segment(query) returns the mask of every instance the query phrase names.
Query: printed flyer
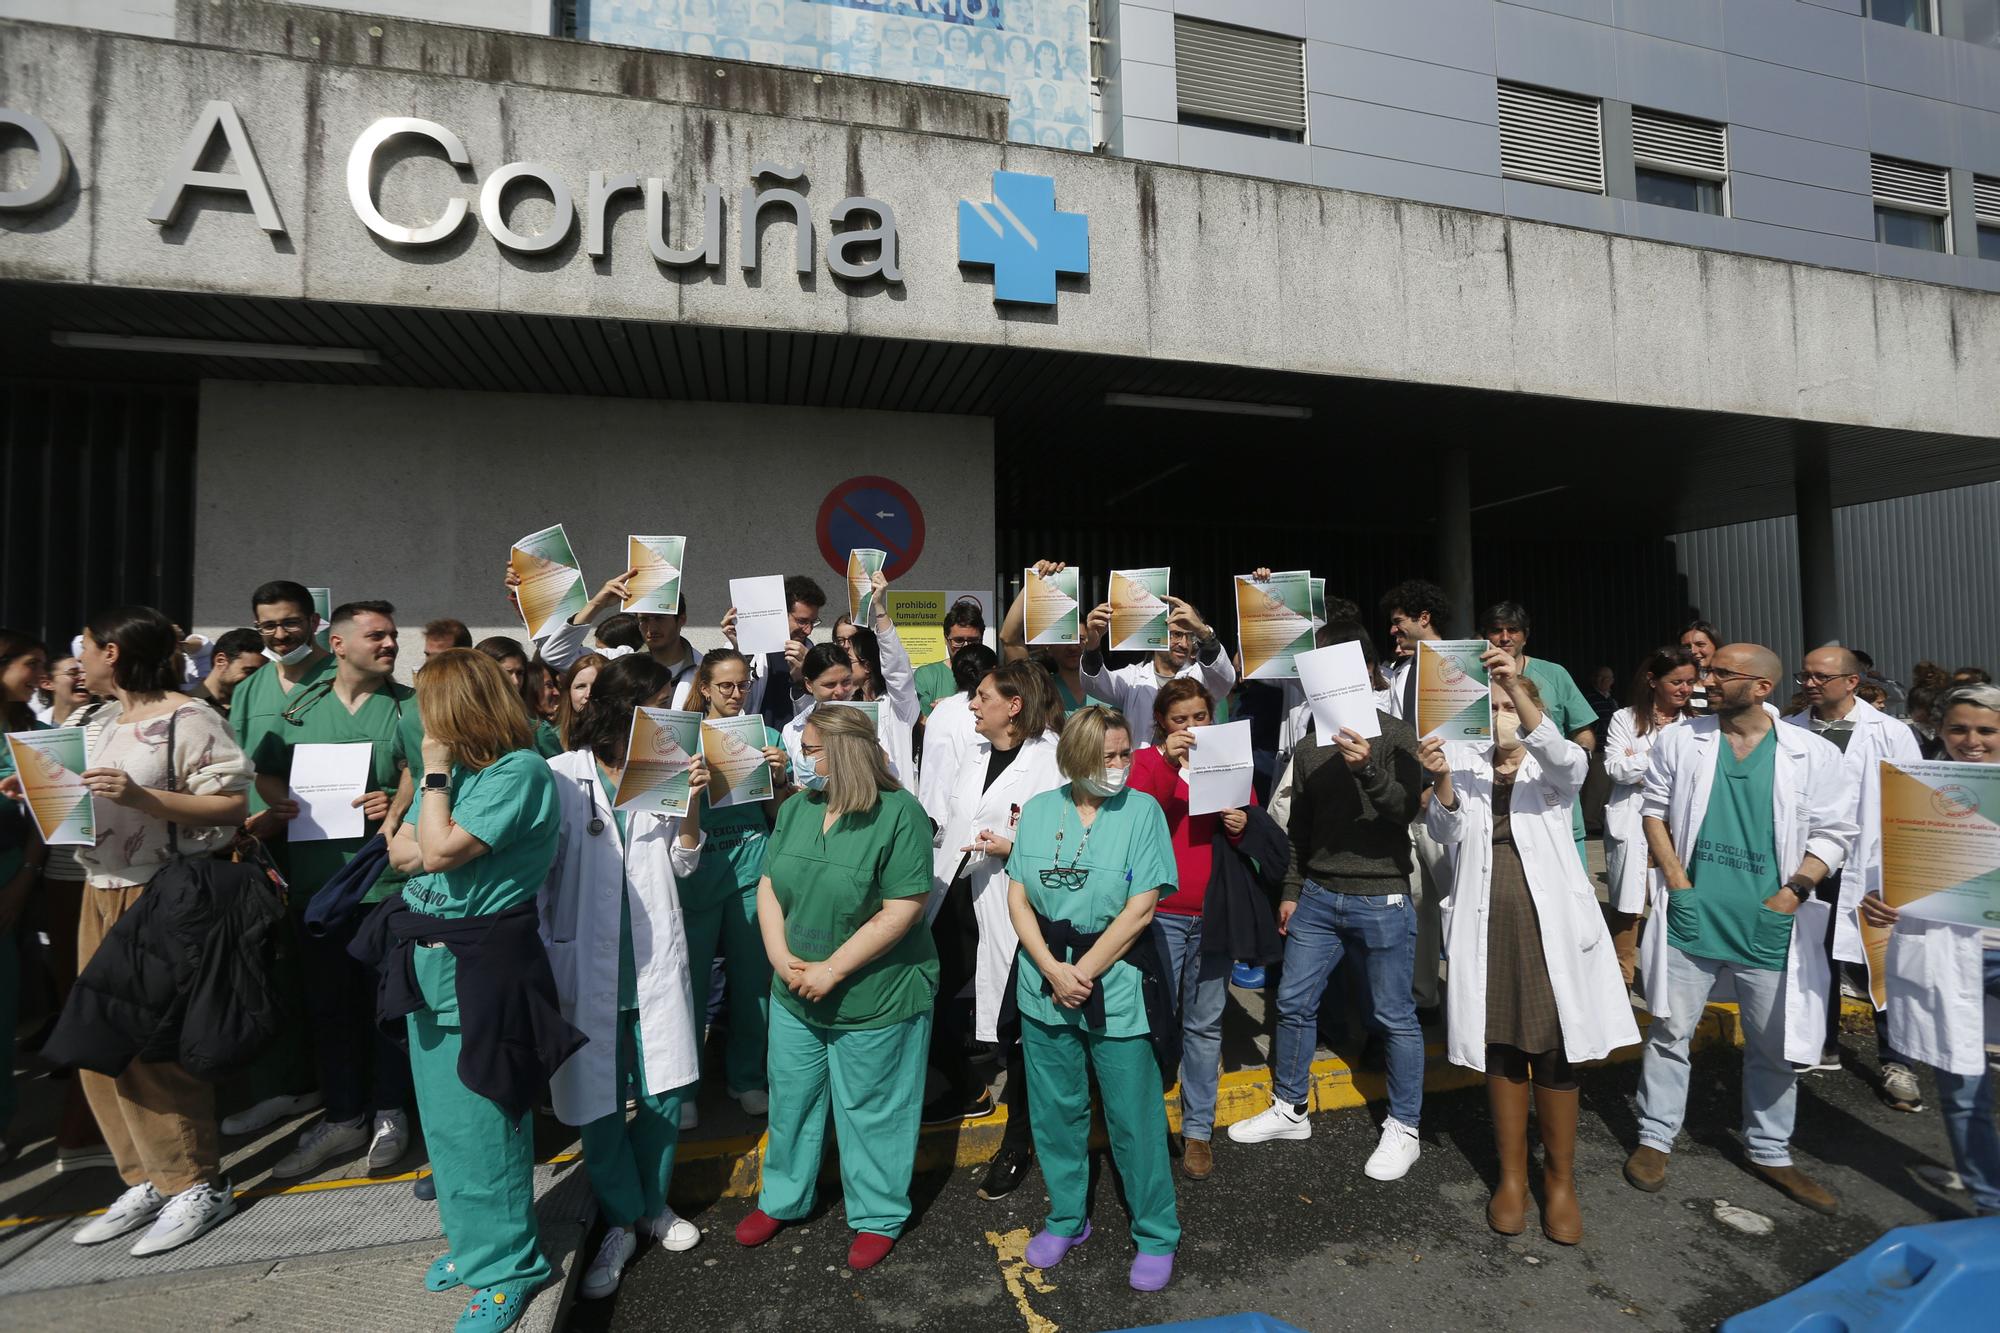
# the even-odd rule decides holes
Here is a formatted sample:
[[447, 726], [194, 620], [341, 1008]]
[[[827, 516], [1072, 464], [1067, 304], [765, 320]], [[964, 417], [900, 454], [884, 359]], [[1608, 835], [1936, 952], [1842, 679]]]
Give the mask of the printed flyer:
[[628, 539], [627, 568], [634, 570], [628, 582], [628, 595], [621, 605], [622, 610], [635, 613], [676, 615], [680, 613], [680, 589], [686, 542], [685, 536], [652, 536], [630, 535]]
[[872, 628], [874, 620], [874, 575], [883, 569], [888, 560], [887, 551], [869, 548], [852, 548], [848, 554], [846, 577], [848, 592], [848, 617], [851, 623], [863, 628]]
[[1030, 568], [1024, 570], [1023, 583], [1026, 599], [1024, 614], [1028, 645], [1064, 645], [1080, 643], [1080, 572], [1073, 565], [1045, 578]]
[[1168, 596], [1170, 567], [1111, 571], [1108, 599], [1113, 610], [1109, 647], [1115, 651], [1148, 652], [1164, 651], [1168, 646]]
[[689, 772], [702, 744], [700, 715], [689, 711], [640, 707], [634, 710], [628, 741], [627, 761], [615, 794], [616, 810], [644, 811], [671, 816], [686, 815], [689, 805]]
[[760, 714], [745, 714], [732, 717], [703, 719], [701, 723], [701, 751], [711, 775], [707, 790], [711, 809], [769, 800], [774, 796], [774, 777], [764, 750], [765, 724]]
[[1420, 740], [1436, 736], [1448, 741], [1483, 743], [1492, 738], [1490, 679], [1480, 659], [1489, 646], [1484, 639], [1419, 641], [1417, 659], [1417, 730]]
[[6, 734], [6, 739], [25, 801], [44, 842], [49, 845], [93, 846], [96, 841], [94, 799], [84, 785], [81, 775], [88, 766], [83, 728], [62, 727]]
[[1311, 576], [1307, 571], [1273, 572], [1267, 581], [1248, 574], [1235, 577], [1236, 605], [1240, 648], [1245, 679], [1297, 679], [1295, 656], [1313, 648], [1314, 626], [1311, 617]]
[[521, 581], [516, 593], [524, 624], [531, 638], [541, 638], [586, 606], [589, 601], [580, 567], [561, 523], [519, 539], [510, 549], [510, 565]]

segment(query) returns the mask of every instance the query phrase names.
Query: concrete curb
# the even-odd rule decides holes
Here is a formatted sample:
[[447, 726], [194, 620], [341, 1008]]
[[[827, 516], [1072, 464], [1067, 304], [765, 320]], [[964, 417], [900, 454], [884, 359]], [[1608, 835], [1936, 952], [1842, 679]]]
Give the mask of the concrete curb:
[[[692, 1203], [720, 1198], [751, 1198], [757, 1194], [765, 1135], [684, 1142], [675, 1165], [674, 1196]], [[926, 1127], [920, 1137], [916, 1164], [919, 1172], [981, 1165], [996, 1155], [1005, 1133], [1007, 1118], [1004, 1106], [992, 1114], [957, 1126]], [[1385, 1075], [1355, 1069], [1337, 1056], [1314, 1061], [1310, 1077], [1310, 1110], [1317, 1112], [1351, 1109], [1386, 1100]], [[1220, 1080], [1215, 1125], [1217, 1131], [1262, 1112], [1272, 1101], [1269, 1067], [1226, 1072]], [[1694, 1053], [1720, 1046], [1742, 1047], [1743, 1039], [1738, 1008], [1734, 1003], [1710, 1003], [1692, 1040]], [[1426, 1045], [1426, 1094], [1482, 1087], [1482, 1074], [1448, 1063], [1442, 1042]], [[1842, 1023], [1870, 1020], [1873, 1012], [1866, 1001], [1843, 998]], [[1642, 1047], [1634, 1044], [1586, 1066], [1591, 1068], [1638, 1060]], [[1181, 1124], [1177, 1087], [1166, 1094], [1169, 1125], [1177, 1133]], [[1642, 1010], [1634, 1011], [1642, 1032], [1650, 1026], [1651, 1015]], [[833, 1155], [829, 1152], [826, 1172], [831, 1179]]]

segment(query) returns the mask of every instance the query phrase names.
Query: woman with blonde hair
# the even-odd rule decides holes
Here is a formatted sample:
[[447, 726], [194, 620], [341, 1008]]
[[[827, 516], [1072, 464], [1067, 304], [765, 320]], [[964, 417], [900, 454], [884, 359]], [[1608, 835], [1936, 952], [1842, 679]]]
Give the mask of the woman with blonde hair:
[[1047, 1221], [1025, 1251], [1029, 1265], [1048, 1270], [1088, 1237], [1090, 1075], [1095, 1075], [1138, 1250], [1128, 1277], [1134, 1290], [1159, 1290], [1169, 1282], [1181, 1234], [1169, 1166], [1161, 1068], [1151, 1038], [1170, 1017], [1148, 1013], [1141, 970], [1161, 971], [1149, 932], [1157, 899], [1177, 888], [1174, 849], [1164, 813], [1152, 796], [1126, 786], [1132, 760], [1131, 728], [1122, 713], [1090, 705], [1070, 715], [1056, 750], [1066, 784], [1027, 801], [1007, 861], [1009, 910], [1021, 945], [1013, 999], [1019, 1012], [1036, 1151], [1051, 1201]]
[[[539, 1244], [534, 1206], [532, 1109], [544, 1084], [584, 1039], [562, 1019], [555, 984], [539, 930], [536, 899], [554, 863], [563, 828], [554, 775], [538, 752], [527, 712], [502, 665], [477, 649], [450, 649], [432, 656], [415, 680], [424, 731], [416, 813], [401, 825], [390, 847], [391, 863], [414, 878], [365, 925], [356, 952], [373, 948], [387, 977], [413, 978], [416, 994], [400, 997], [407, 1008], [411, 1066], [449, 1252], [434, 1263], [425, 1282], [435, 1292], [463, 1285], [475, 1294], [457, 1323], [460, 1330], [508, 1328], [552, 1271]], [[392, 1016], [397, 998], [387, 985], [383, 1018]], [[461, 1064], [478, 1087], [461, 1080]]]
[[931, 885], [931, 826], [919, 802], [896, 781], [864, 712], [824, 702], [807, 717], [799, 736], [797, 779], [806, 792], [783, 805], [771, 835], [758, 896], [759, 925], [774, 973], [769, 1038], [769, 1134], [758, 1206], [735, 1229], [740, 1244], [758, 1246], [812, 1210], [830, 1103], [838, 1139], [847, 1225], [857, 1233], [846, 1259], [851, 1270], [869, 1269], [887, 1256], [907, 1221], [938, 960], [929, 932], [920, 928]]

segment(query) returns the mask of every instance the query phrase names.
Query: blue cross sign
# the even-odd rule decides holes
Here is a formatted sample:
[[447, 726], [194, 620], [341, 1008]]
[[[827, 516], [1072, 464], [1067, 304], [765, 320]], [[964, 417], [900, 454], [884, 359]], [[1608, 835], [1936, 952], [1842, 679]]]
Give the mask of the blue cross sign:
[[959, 263], [993, 268], [995, 301], [1053, 306], [1057, 301], [1057, 273], [1083, 275], [1089, 272], [1088, 220], [1085, 214], [1058, 212], [1055, 207], [1055, 185], [1051, 177], [996, 170], [992, 185], [993, 199], [987, 204], [963, 199], [959, 206]]

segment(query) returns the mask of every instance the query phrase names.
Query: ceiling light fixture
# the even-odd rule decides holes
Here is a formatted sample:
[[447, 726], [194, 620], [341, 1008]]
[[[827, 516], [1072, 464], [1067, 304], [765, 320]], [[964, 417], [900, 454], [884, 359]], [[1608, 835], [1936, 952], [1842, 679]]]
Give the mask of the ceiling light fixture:
[[368, 365], [380, 365], [383, 355], [373, 348], [361, 348], [249, 342], [65, 331], [55, 331], [50, 334], [53, 345], [72, 349], [189, 355], [233, 359], [273, 360]]
[[1114, 407], [1131, 407], [1214, 413], [1300, 420], [1311, 418], [1313, 411], [1309, 406], [1252, 402], [1241, 400], [1200, 398], [1120, 392], [1109, 392], [1104, 395], [1104, 405]]

